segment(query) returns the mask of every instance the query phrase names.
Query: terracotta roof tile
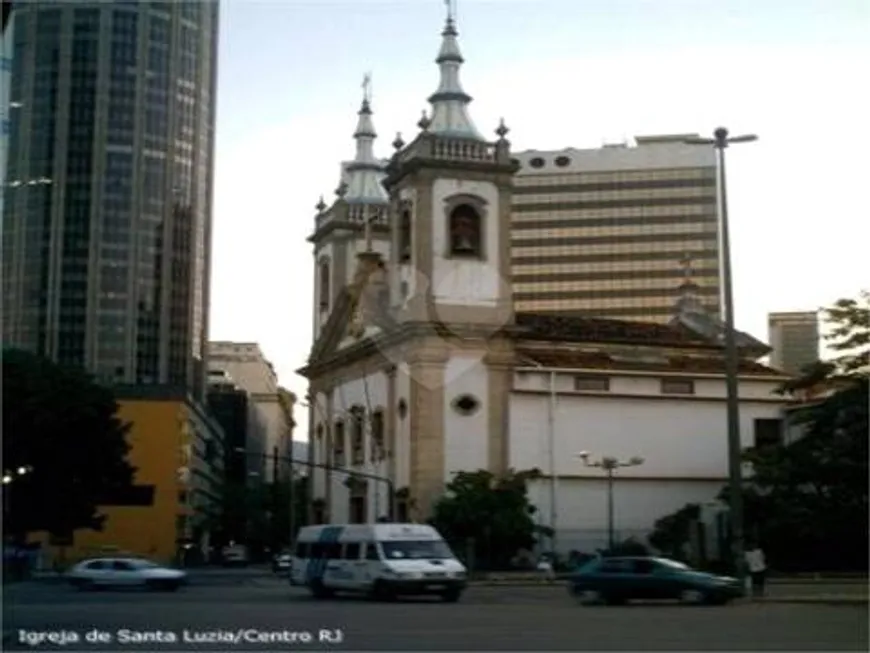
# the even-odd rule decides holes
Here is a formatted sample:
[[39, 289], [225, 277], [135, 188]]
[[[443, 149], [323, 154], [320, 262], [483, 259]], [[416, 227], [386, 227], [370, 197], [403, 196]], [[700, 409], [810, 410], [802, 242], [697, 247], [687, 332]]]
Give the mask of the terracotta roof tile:
[[715, 347], [711, 343], [691, 330], [681, 325], [629, 321], [590, 317], [553, 315], [529, 313], [516, 313], [517, 325], [529, 331], [528, 337], [546, 339], [585, 342], [652, 344], [704, 347]]
[[[570, 369], [589, 369], [639, 371], [681, 372], [703, 374], [724, 374], [725, 368], [724, 359], [710, 356], [705, 357], [685, 356], [661, 356], [659, 360], [644, 359], [632, 360], [615, 358], [606, 353], [595, 353], [540, 351], [532, 349], [523, 349], [518, 352], [521, 356], [535, 361], [546, 367]], [[772, 376], [784, 376], [781, 372], [751, 360], [741, 360], [738, 371], [745, 375]]]

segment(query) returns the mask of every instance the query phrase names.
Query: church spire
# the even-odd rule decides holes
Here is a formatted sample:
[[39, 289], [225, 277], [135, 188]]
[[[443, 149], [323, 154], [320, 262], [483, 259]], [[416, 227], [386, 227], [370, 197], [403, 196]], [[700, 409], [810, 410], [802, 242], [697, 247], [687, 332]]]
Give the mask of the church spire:
[[436, 61], [440, 70], [440, 83], [438, 89], [429, 99], [433, 111], [427, 131], [432, 134], [462, 138], [468, 138], [483, 141], [483, 137], [479, 133], [468, 115], [467, 107], [473, 99], [462, 89], [459, 78], [459, 72], [463, 59], [457, 42], [458, 32], [456, 28], [454, 0], [444, 0], [447, 7], [447, 17], [442, 36], [442, 42]]
[[357, 127], [353, 135], [356, 142], [356, 153], [354, 164], [378, 164], [374, 156], [373, 147], [374, 141], [377, 135], [372, 122], [371, 97], [371, 74], [365, 74], [363, 82], [363, 98], [358, 115]]
[[377, 136], [372, 119], [371, 98], [371, 74], [365, 74], [362, 86], [363, 98], [358, 114], [357, 126], [353, 135], [356, 142], [355, 158], [345, 166], [347, 191], [343, 198], [350, 204], [386, 204], [388, 200], [386, 193], [381, 183], [383, 176], [383, 163], [374, 156], [374, 141]]

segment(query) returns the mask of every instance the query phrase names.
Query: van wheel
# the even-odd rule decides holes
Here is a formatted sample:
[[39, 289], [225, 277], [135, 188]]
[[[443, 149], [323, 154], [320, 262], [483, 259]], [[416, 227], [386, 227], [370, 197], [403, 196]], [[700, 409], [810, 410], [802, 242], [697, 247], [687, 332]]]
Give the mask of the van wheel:
[[371, 592], [371, 596], [374, 600], [381, 601], [394, 601], [396, 597], [394, 593], [390, 591], [386, 584], [381, 581], [376, 581]]
[[445, 602], [449, 603], [453, 603], [458, 602], [461, 596], [461, 591], [456, 589], [452, 589], [446, 591], [441, 594], [441, 599]]
[[330, 598], [335, 594], [332, 590], [323, 586], [322, 582], [316, 581], [311, 584], [310, 589], [312, 596], [317, 599], [325, 599]]

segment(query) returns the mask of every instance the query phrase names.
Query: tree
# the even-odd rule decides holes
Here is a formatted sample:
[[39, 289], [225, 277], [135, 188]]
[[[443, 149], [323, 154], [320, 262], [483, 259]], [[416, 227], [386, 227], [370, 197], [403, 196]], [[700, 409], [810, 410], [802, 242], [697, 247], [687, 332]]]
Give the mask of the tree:
[[800, 411], [796, 420], [805, 428], [803, 434], [793, 442], [745, 451], [745, 459], [752, 464], [754, 472], [752, 490], [761, 495], [766, 513], [747, 525], [759, 531], [771, 554], [782, 565], [834, 565], [844, 568], [866, 568], [868, 539], [868, 377], [854, 377], [850, 383], [823, 400]]
[[700, 506], [696, 504], [688, 504], [676, 512], [658, 519], [654, 524], [653, 532], [648, 537], [650, 544], [663, 554], [676, 559], [685, 559], [685, 548], [690, 540], [691, 529], [698, 518], [700, 513]]
[[536, 533], [540, 533], [544, 530], [535, 526], [533, 518], [536, 509], [528, 500], [527, 481], [540, 477], [540, 471], [534, 470], [517, 472], [512, 470], [501, 477], [485, 470], [472, 472], [459, 472], [447, 486], [447, 493], [435, 504], [433, 517], [430, 522], [460, 555], [471, 545], [476, 568], [499, 569], [507, 568], [511, 560], [520, 549], [529, 549], [534, 546]]
[[823, 320], [828, 323], [831, 330], [826, 337], [832, 350], [839, 354], [833, 361], [839, 374], [848, 376], [857, 375], [866, 376], [870, 370], [870, 291], [864, 290], [859, 293], [858, 299], [840, 299], [832, 306], [823, 310]]
[[66, 535], [78, 528], [102, 529], [104, 518], [97, 510], [100, 505], [124, 503], [124, 498], [132, 494], [134, 469], [126, 459], [129, 449], [126, 436], [130, 427], [117, 417], [118, 406], [111, 391], [95, 383], [91, 377], [76, 368], [65, 367], [31, 353], [15, 349], [5, 349], [2, 362], [3, 398], [3, 462], [6, 470], [26, 469], [30, 472], [20, 476], [15, 474], [7, 489], [5, 530], [17, 536], [43, 529], [57, 535]]

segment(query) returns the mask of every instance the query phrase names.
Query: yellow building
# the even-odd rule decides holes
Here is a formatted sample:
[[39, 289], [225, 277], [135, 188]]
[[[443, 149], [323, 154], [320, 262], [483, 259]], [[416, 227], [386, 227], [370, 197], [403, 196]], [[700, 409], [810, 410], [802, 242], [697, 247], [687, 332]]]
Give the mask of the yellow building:
[[32, 539], [43, 542], [48, 560], [61, 559], [68, 562], [92, 555], [116, 552], [135, 554], [167, 563], [177, 560], [180, 545], [188, 544], [201, 549], [208, 548], [209, 531], [215, 525], [223, 466], [223, 435], [220, 429], [195, 402], [182, 393], [163, 388], [123, 387], [117, 389], [120, 419], [132, 424], [127, 438], [131, 448], [128, 459], [135, 470], [134, 482], [138, 489], [123, 501], [126, 505], [102, 506], [98, 512], [106, 516], [102, 531], [79, 529], [73, 534], [71, 543], [52, 540], [44, 534]]

